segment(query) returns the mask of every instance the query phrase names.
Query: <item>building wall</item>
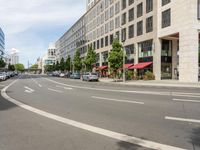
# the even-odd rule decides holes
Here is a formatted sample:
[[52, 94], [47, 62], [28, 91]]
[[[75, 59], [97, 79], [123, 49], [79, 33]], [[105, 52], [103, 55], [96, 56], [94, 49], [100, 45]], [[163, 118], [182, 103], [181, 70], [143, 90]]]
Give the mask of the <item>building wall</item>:
[[[179, 68], [179, 79], [183, 82], [198, 82], [198, 58], [199, 36], [200, 21], [197, 18], [197, 0], [153, 0], [153, 10], [148, 12], [146, 9], [147, 7], [146, 0], [101, 0], [97, 1], [87, 0], [87, 12], [56, 42], [56, 47], [58, 50], [59, 58], [63, 57], [66, 58], [67, 54], [73, 55], [76, 49], [80, 49], [75, 43], [81, 39], [83, 39], [83, 50], [81, 50], [82, 58], [86, 55], [88, 47], [92, 46], [96, 51], [100, 59], [96, 62], [101, 66], [106, 60], [103, 59], [105, 52], [109, 52], [112, 48], [110, 40], [116, 37], [116, 33], [119, 32], [119, 39], [125, 48], [126, 47], [133, 44], [134, 53], [132, 54], [134, 59], [132, 63], [136, 64], [141, 61], [141, 57], [145, 57], [141, 51], [141, 42], [152, 40], [151, 50], [148, 56], [152, 57], [153, 65], [153, 71], [156, 77], [156, 80], [161, 80], [161, 63], [162, 39], [172, 40], [172, 72], [174, 72], [174, 68]], [[170, 9], [170, 26], [162, 27], [162, 13], [167, 10]], [[148, 33], [146, 29], [146, 22], [149, 17], [153, 17], [153, 30]], [[134, 36], [129, 39], [129, 27], [134, 25]], [[137, 34], [137, 29], [141, 20], [143, 23], [142, 27], [143, 33], [141, 34]], [[142, 15], [137, 17], [138, 6], [142, 3], [143, 7]], [[134, 19], [129, 21], [129, 11], [134, 8]], [[126, 40], [123, 41], [122, 37], [124, 29], [126, 32]], [[82, 30], [84, 31], [81, 37], [77, 35], [77, 31]], [[126, 22], [122, 24], [124, 13], [126, 13]], [[83, 26], [76, 27], [82, 21], [84, 22]], [[126, 1], [126, 7], [123, 9], [123, 2]], [[172, 73], [172, 79], [178, 78]], [[162, 2], [168, 2], [166, 5], [162, 5]], [[103, 46], [101, 46], [101, 42], [103, 39]], [[106, 41], [108, 38], [108, 43], [106, 46]], [[130, 1], [134, 2], [129, 5]], [[176, 37], [171, 36], [176, 34]], [[99, 42], [99, 48], [97, 46]]]
[[0, 56], [2, 56], [4, 54], [5, 50], [5, 36], [1, 28], [0, 29]]

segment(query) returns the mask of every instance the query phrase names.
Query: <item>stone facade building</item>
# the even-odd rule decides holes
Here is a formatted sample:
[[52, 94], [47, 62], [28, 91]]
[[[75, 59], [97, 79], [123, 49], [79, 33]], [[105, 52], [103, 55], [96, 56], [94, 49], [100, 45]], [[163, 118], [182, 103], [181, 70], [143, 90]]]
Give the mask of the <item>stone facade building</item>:
[[[135, 64], [133, 68], [139, 72], [143, 73], [147, 70], [151, 70], [155, 74], [156, 80], [167, 79], [178, 79], [182, 82], [198, 82], [199, 68], [199, 50], [200, 28], [200, 0], [121, 0], [87, 0], [87, 12], [83, 15], [79, 21], [75, 23], [73, 27], [66, 32], [65, 35], [58, 40], [56, 46], [59, 54], [59, 58], [66, 57], [67, 52], [72, 56], [75, 50], [76, 49], [80, 49], [83, 58], [85, 56], [88, 47], [92, 46], [95, 50], [97, 54], [97, 58], [96, 67], [109, 66], [108, 59], [108, 54], [112, 47], [112, 42], [116, 37], [122, 43], [127, 56], [126, 64]], [[82, 40], [81, 47], [77, 45]], [[82, 22], [82, 26], [78, 25]]]

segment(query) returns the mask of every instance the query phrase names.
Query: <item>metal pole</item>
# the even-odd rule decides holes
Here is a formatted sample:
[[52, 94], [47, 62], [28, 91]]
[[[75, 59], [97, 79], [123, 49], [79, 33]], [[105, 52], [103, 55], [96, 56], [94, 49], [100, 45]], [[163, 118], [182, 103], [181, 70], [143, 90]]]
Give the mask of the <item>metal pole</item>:
[[122, 46], [123, 48], [123, 80], [124, 84], [126, 81], [125, 68], [125, 50], [124, 46]]

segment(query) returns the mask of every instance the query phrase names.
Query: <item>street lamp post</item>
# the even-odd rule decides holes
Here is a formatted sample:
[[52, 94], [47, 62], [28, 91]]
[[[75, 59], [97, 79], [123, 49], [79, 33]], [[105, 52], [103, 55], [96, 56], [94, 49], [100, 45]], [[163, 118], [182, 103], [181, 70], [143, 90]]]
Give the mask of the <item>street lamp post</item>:
[[123, 80], [124, 84], [126, 81], [126, 77], [125, 70], [126, 72], [125, 68], [126, 70], [125, 65], [125, 50], [124, 46], [122, 46], [123, 52]]

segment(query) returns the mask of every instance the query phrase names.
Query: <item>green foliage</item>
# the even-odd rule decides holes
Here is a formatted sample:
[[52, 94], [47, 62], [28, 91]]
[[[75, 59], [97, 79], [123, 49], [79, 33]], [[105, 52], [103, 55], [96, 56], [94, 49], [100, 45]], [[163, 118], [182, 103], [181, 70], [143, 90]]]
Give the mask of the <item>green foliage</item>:
[[147, 71], [147, 73], [146, 71], [143, 79], [146, 80], [155, 80], [155, 77], [153, 73], [149, 71]]
[[65, 69], [68, 71], [70, 71], [71, 67], [71, 58], [69, 54], [68, 56], [65, 63]]
[[75, 71], [80, 71], [82, 68], [82, 62], [80, 57], [80, 53], [79, 50], [76, 50], [73, 61]]
[[0, 68], [4, 68], [6, 65], [6, 64], [2, 58], [0, 58]]
[[10, 64], [8, 66], [8, 70], [11, 71], [15, 71], [15, 66]]
[[53, 66], [51, 65], [46, 65], [44, 66], [45, 72], [52, 72], [53, 70]]
[[113, 42], [111, 52], [110, 50], [108, 60], [110, 63], [110, 67], [111, 71], [115, 74], [113, 75], [116, 75], [118, 69], [122, 68], [123, 64], [123, 53], [122, 46], [119, 42], [119, 41], [115, 39]]
[[32, 71], [34, 71], [38, 69], [38, 65], [36, 64], [35, 64], [31, 66], [30, 69]]
[[60, 64], [57, 60], [55, 67], [55, 70], [58, 71], [60, 70]]
[[92, 65], [96, 63], [96, 53], [93, 48], [92, 50], [92, 47], [89, 47], [88, 52], [87, 50], [87, 55], [84, 61], [84, 63], [86, 66], [87, 71], [92, 71]]
[[65, 62], [63, 57], [60, 62], [60, 70], [63, 71], [65, 70]]
[[54, 62], [52, 66], [52, 71], [56, 71], [56, 64]]
[[20, 72], [24, 71], [25, 67], [24, 69], [24, 65], [19, 63], [20, 64], [16, 64], [15, 67], [15, 69], [18, 71], [22, 71]]

